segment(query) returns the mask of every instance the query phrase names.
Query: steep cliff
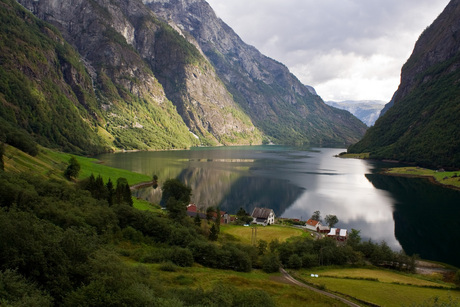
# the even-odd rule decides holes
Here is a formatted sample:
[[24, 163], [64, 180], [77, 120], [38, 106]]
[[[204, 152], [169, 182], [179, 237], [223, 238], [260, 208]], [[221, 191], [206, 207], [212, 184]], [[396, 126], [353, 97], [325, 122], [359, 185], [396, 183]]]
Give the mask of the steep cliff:
[[144, 5], [141, 1], [131, 0], [127, 1], [83, 0], [59, 1], [43, 0], [39, 1], [19, 0], [21, 4], [41, 19], [54, 25], [79, 53], [92, 82], [97, 99], [97, 107], [101, 116], [98, 128], [113, 147], [127, 149], [157, 149], [184, 148], [201, 144], [238, 144], [261, 143], [261, 136], [249, 118], [242, 112], [215, 73], [213, 68], [197, 49], [168, 25], [158, 20]]
[[87, 73], [78, 53], [69, 45], [55, 28], [37, 19], [13, 0], [2, 0], [0, 4], [0, 141], [6, 142], [34, 155], [38, 153], [35, 143], [37, 141], [44, 145], [82, 154], [102, 152], [108, 150], [109, 144], [97, 134], [102, 118], [92, 86], [91, 78]]
[[452, 0], [433, 24], [424, 31], [415, 45], [412, 55], [402, 69], [400, 85], [392, 100], [393, 106], [376, 122], [375, 126], [369, 129], [362, 140], [349, 148], [349, 152], [370, 152], [370, 157], [393, 159], [409, 162], [413, 162], [430, 167], [460, 167], [460, 85], [460, 0]]
[[357, 141], [363, 135], [366, 128], [362, 123], [348, 113], [325, 105], [321, 98], [313, 93], [306, 87], [283, 65], [261, 54], [257, 49], [244, 43], [233, 30], [217, 17], [211, 7], [203, 0], [144, 0], [147, 6], [153, 10], [157, 15], [177, 29], [192, 42], [198, 45], [214, 66], [218, 74], [241, 107], [249, 114], [255, 125], [272, 139], [281, 143], [345, 144]]

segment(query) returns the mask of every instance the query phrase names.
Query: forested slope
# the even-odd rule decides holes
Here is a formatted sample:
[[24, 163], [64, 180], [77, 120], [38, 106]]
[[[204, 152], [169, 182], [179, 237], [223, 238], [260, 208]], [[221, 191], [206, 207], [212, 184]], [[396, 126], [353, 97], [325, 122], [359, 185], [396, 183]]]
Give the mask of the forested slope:
[[426, 29], [417, 42], [412, 55], [402, 69], [401, 83], [393, 99], [394, 104], [367, 132], [362, 140], [348, 149], [350, 153], [370, 152], [371, 158], [400, 160], [434, 168], [441, 167], [460, 168], [460, 88], [459, 84], [460, 76], [460, 1], [452, 0], [443, 12], [430, 27]]

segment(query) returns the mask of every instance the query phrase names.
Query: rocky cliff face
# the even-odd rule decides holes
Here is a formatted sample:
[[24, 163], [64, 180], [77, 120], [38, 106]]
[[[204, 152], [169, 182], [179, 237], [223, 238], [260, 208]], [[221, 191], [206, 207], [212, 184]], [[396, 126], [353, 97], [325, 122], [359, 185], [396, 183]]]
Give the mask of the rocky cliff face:
[[348, 151], [355, 152], [371, 152], [371, 157], [396, 159], [420, 164], [433, 167], [443, 166], [460, 168], [460, 127], [457, 122], [460, 117], [460, 40], [460, 0], [452, 0], [441, 14], [430, 27], [426, 29], [417, 42], [412, 55], [402, 69], [400, 85], [392, 100], [393, 106], [378, 120], [373, 128], [369, 129], [362, 141], [351, 147]]
[[261, 54], [257, 49], [244, 43], [222, 20], [218, 19], [210, 6], [203, 0], [144, 0], [147, 6], [161, 18], [177, 29], [192, 42], [198, 45], [214, 66], [218, 74], [241, 107], [248, 113], [256, 125], [272, 139], [284, 143], [288, 142], [335, 143], [343, 144], [352, 142], [360, 137], [367, 128], [348, 113], [327, 106], [318, 96], [303, 85], [288, 70], [285, 66]]
[[[252, 142], [260, 143], [262, 138], [249, 119], [236, 104], [215, 73], [213, 68], [197, 49], [170, 27], [156, 18], [144, 5], [141, 1], [132, 0], [106, 1], [74, 0], [68, 1], [34, 0], [18, 0], [22, 5], [30, 10], [38, 17], [56, 26], [67, 40], [77, 49], [93, 79], [105, 120], [105, 128], [114, 138], [115, 145], [122, 148], [135, 149], [187, 147], [200, 144], [248, 144]], [[181, 116], [177, 116], [175, 107]], [[174, 108], [169, 101], [174, 102]], [[187, 132], [188, 128], [194, 134]]]

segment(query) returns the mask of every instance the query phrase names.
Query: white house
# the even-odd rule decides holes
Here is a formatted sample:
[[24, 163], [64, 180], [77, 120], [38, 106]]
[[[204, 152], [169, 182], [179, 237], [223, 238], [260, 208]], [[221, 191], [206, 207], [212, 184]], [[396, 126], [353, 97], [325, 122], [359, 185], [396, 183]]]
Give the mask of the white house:
[[273, 210], [271, 209], [265, 208], [261, 208], [255, 207], [251, 215], [253, 219], [253, 223], [260, 225], [265, 225], [263, 226], [274, 224], [275, 222], [275, 215]]
[[320, 227], [318, 226], [322, 224], [320, 222], [315, 220], [309, 219], [308, 221], [307, 219], [306, 225], [305, 223], [306, 228], [310, 230], [317, 231], [317, 227]]

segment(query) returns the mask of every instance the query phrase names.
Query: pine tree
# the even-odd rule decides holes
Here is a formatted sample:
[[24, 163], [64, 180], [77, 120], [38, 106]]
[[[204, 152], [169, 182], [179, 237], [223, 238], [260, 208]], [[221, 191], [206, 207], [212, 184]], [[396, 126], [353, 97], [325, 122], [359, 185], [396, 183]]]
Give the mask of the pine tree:
[[201, 220], [198, 212], [196, 212], [196, 215], [194, 219], [194, 224], [199, 227], [201, 226]]
[[114, 197], [115, 191], [113, 185], [113, 184], [110, 178], [109, 179], [106, 185], [107, 193], [107, 199], [109, 206], [112, 206], [114, 201]]
[[214, 241], [216, 241], [218, 238], [218, 233], [217, 228], [215, 224], [213, 224], [210, 230], [209, 239], [209, 240]]

